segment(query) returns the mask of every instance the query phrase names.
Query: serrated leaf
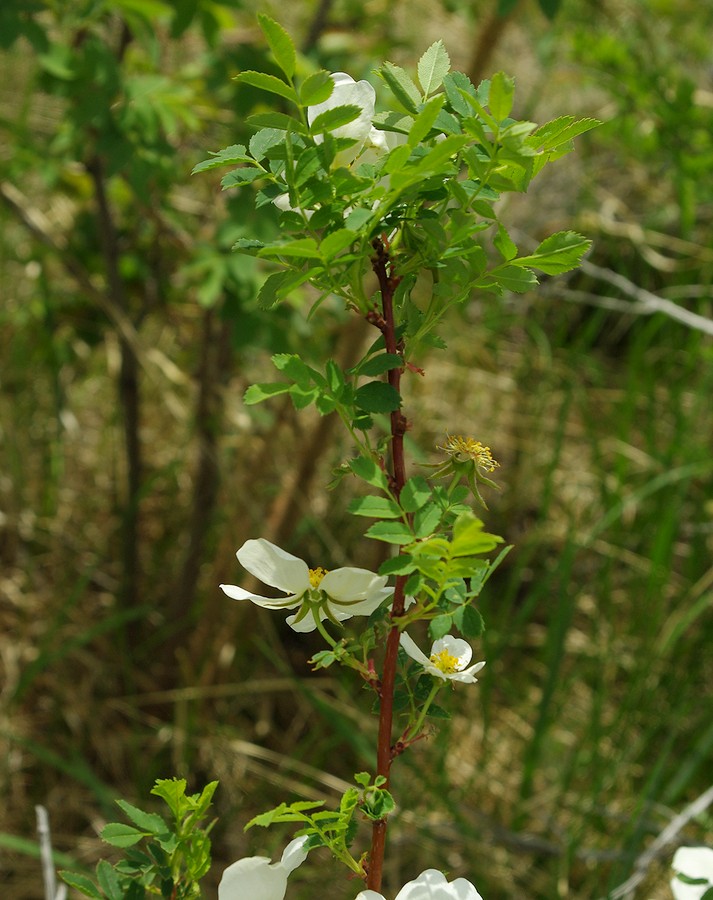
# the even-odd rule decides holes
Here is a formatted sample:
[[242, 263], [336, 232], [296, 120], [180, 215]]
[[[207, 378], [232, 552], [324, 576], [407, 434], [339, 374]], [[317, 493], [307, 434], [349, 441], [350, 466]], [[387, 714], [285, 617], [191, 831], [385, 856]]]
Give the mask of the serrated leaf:
[[415, 564], [412, 557], [408, 554], [399, 554], [401, 555], [388, 559], [383, 562], [379, 568], [379, 574], [388, 576], [392, 575], [411, 574], [415, 569]]
[[402, 169], [409, 159], [413, 148], [407, 144], [402, 144], [390, 151], [383, 168], [384, 173], [391, 174]]
[[429, 624], [428, 630], [430, 638], [435, 641], [443, 637], [450, 632], [453, 623], [450, 615], [444, 615], [446, 614], [435, 617]]
[[291, 386], [288, 382], [275, 382], [250, 385], [246, 390], [243, 397], [243, 402], [247, 405], [254, 405], [276, 396], [290, 392]]
[[480, 637], [484, 629], [484, 624], [482, 616], [473, 606], [466, 604], [455, 611], [453, 618], [456, 626], [464, 637], [471, 640]]
[[356, 497], [348, 504], [348, 512], [353, 515], [367, 517], [383, 519], [399, 519], [402, 515], [399, 505], [387, 497], [375, 496]]
[[370, 357], [351, 370], [353, 374], [360, 376], [377, 376], [394, 369], [402, 368], [404, 364], [403, 358], [397, 354], [382, 353]]
[[413, 527], [415, 534], [417, 538], [426, 538], [435, 532], [439, 524], [442, 512], [439, 506], [434, 503], [429, 503], [417, 510], [414, 516]]
[[471, 108], [461, 91], [475, 98], [476, 91], [474, 86], [468, 77], [464, 73], [458, 72], [451, 72], [446, 75], [443, 80], [443, 86], [449, 103], [454, 111], [462, 117], [468, 116], [471, 112]]
[[431, 129], [442, 107], [445, 100], [445, 95], [440, 94], [427, 102], [422, 110], [416, 117], [408, 135], [408, 145], [413, 148], [424, 139]]
[[270, 309], [283, 299], [294, 289], [309, 279], [311, 271], [298, 272], [288, 270], [274, 273], [267, 277], [261, 286], [258, 295], [258, 305], [264, 309]]
[[325, 258], [329, 259], [335, 256], [352, 245], [356, 238], [356, 234], [348, 228], [342, 228], [326, 236], [320, 243], [320, 251]]
[[346, 104], [339, 106], [330, 108], [319, 114], [312, 122], [310, 126], [311, 133], [314, 135], [333, 131], [337, 128], [348, 124], [354, 121], [362, 115], [362, 108], [354, 104]]
[[113, 867], [107, 861], [103, 860], [97, 864], [96, 873], [98, 883], [108, 900], [124, 900], [124, 897], [119, 878]]
[[221, 180], [221, 189], [226, 190], [247, 184], [259, 178], [264, 177], [265, 173], [260, 170], [255, 168], [241, 167], [226, 174]]
[[387, 61], [380, 69], [379, 73], [392, 92], [394, 96], [407, 112], [415, 114], [421, 101], [421, 96], [417, 87], [405, 70]]
[[315, 240], [311, 238], [301, 238], [288, 243], [266, 245], [258, 251], [258, 256], [269, 258], [272, 257], [298, 257], [312, 259], [320, 259], [320, 254]]
[[450, 71], [450, 59], [442, 40], [438, 40], [428, 48], [419, 61], [417, 69], [419, 81], [426, 98], [442, 84], [445, 75]]
[[288, 79], [292, 79], [295, 71], [296, 61], [296, 55], [295, 48], [289, 35], [281, 25], [265, 14], [258, 13], [258, 22], [267, 40], [276, 62]]
[[155, 833], [164, 832], [168, 831], [168, 826], [161, 816], [152, 813], [148, 813], [123, 800], [117, 800], [116, 803], [133, 823], [143, 830]]
[[348, 465], [353, 473], [370, 485], [384, 489], [388, 489], [388, 479], [385, 472], [373, 459], [365, 457], [356, 457], [348, 461]]
[[531, 255], [512, 261], [512, 265], [532, 267], [550, 275], [560, 274], [576, 268], [591, 245], [591, 241], [576, 232], [567, 231], [557, 233], [544, 240]]
[[321, 70], [308, 76], [301, 86], [299, 91], [300, 101], [303, 106], [312, 106], [326, 101], [332, 95], [334, 88], [334, 82], [329, 73], [325, 70]]
[[421, 476], [415, 476], [407, 480], [401, 491], [399, 498], [400, 505], [406, 512], [413, 513], [420, 509], [430, 500], [432, 493], [431, 489], [426, 479]]
[[249, 144], [249, 150], [255, 160], [259, 160], [263, 159], [270, 149], [280, 144], [285, 144], [285, 134], [282, 130], [273, 128], [264, 128], [251, 137]]
[[413, 540], [413, 535], [408, 526], [401, 522], [395, 521], [378, 521], [365, 532], [365, 536], [385, 542], [400, 545], [407, 544]]
[[388, 413], [399, 409], [401, 405], [401, 397], [397, 390], [389, 384], [379, 381], [372, 381], [358, 388], [355, 395], [356, 406], [365, 411], [372, 413]]
[[256, 239], [244, 238], [239, 238], [232, 246], [233, 251], [250, 253], [256, 255], [258, 250], [262, 249], [265, 245], [264, 242]]
[[92, 900], [102, 900], [102, 894], [98, 887], [87, 876], [77, 873], [62, 870], [58, 873], [65, 883], [74, 888], [86, 896], [92, 898]]
[[257, 113], [249, 116], [246, 121], [250, 126], [261, 128], [269, 128], [284, 131], [289, 131], [294, 134], [306, 135], [308, 131], [305, 125], [297, 119], [284, 113], [274, 111], [270, 112]]
[[511, 261], [517, 256], [518, 248], [512, 240], [503, 225], [499, 223], [497, 233], [493, 239], [493, 242], [495, 246], [506, 261]]
[[577, 120], [574, 116], [563, 116], [542, 125], [529, 137], [527, 143], [534, 148], [544, 151], [548, 151], [567, 143], [576, 137], [600, 125], [600, 120], [593, 118], [585, 118]]
[[454, 524], [453, 537], [450, 548], [450, 554], [452, 558], [470, 556], [491, 551], [498, 543], [502, 543], [502, 539], [495, 535], [483, 531], [483, 522], [475, 517], [471, 512], [459, 517]]
[[490, 86], [488, 106], [492, 115], [497, 121], [501, 122], [509, 116], [512, 109], [514, 94], [514, 80], [502, 72], [498, 72], [492, 77]]
[[227, 165], [235, 165], [242, 162], [251, 162], [253, 161], [247, 153], [247, 148], [243, 145], [232, 145], [224, 149], [211, 154], [211, 158], [205, 160], [195, 165], [190, 174], [195, 174], [215, 168]]
[[295, 354], [289, 354], [285, 353], [273, 355], [272, 362], [276, 369], [292, 379], [295, 383], [304, 388], [309, 388], [312, 384], [314, 380], [313, 375], [313, 370], [303, 362], [301, 358]]
[[294, 89], [288, 84], [279, 78], [275, 76], [256, 71], [247, 70], [235, 76], [235, 80], [240, 83], [255, 87], [280, 96], [298, 105], [298, 98]]
[[132, 846], [137, 843], [144, 837], [144, 833], [136, 828], [122, 823], [109, 823], [104, 827], [100, 833], [100, 837], [106, 842], [112, 845], [120, 848], [124, 848]]
[[538, 281], [535, 275], [528, 270], [515, 265], [513, 260], [508, 266], [500, 267], [489, 273], [489, 277], [493, 279], [497, 284], [506, 289], [518, 293], [523, 293], [537, 285]]

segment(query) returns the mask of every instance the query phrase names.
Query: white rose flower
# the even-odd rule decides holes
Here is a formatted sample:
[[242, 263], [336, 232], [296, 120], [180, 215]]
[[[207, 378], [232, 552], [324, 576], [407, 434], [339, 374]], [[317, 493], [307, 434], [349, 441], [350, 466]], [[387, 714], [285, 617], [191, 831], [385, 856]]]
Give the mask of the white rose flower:
[[265, 583], [284, 592], [287, 597], [273, 599], [254, 594], [234, 585], [219, 585], [228, 597], [238, 600], [247, 599], [259, 606], [269, 609], [299, 609], [285, 621], [297, 632], [312, 632], [317, 626], [317, 621], [328, 619], [336, 624], [356, 615], [370, 615], [393, 593], [393, 589], [386, 587], [387, 578], [361, 568], [343, 567], [328, 571], [320, 567], [311, 570], [305, 562], [264, 539], [247, 541], [237, 552], [238, 560], [248, 572]]
[[[713, 889], [713, 849], [705, 847], [681, 847], [676, 852], [673, 859], [672, 866], [678, 875], [671, 881], [671, 887], [675, 900], [701, 900], [708, 890]], [[680, 875], [699, 881], [699, 884], [690, 884], [680, 880]]]
[[308, 837], [304, 836], [294, 840], [288, 844], [279, 863], [272, 863], [267, 857], [252, 857], [239, 860], [228, 867], [224, 872], [218, 887], [218, 900], [284, 900], [288, 877], [292, 871], [304, 862], [308, 854], [305, 847]]
[[[433, 869], [427, 869], [414, 880], [406, 884], [398, 893], [395, 900], [484, 900], [480, 894], [470, 882], [461, 877], [449, 883], [441, 872]], [[367, 890], [359, 893], [355, 900], [385, 900], [382, 894], [371, 890]]]
[[475, 676], [485, 665], [484, 660], [466, 668], [472, 657], [472, 649], [466, 641], [447, 635], [435, 641], [432, 646], [430, 657], [426, 657], [407, 633], [403, 632], [400, 636], [400, 644], [408, 655], [417, 662], [422, 665], [427, 673], [439, 679], [467, 683], [474, 683], [478, 680]]

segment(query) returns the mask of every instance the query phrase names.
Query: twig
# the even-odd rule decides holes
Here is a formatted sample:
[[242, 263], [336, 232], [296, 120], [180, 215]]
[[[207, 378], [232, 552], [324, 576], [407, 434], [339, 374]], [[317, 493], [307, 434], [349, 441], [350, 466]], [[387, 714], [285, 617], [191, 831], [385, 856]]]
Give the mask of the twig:
[[713, 784], [707, 790], [685, 808], [669, 823], [652, 843], [637, 859], [634, 865], [634, 872], [628, 879], [609, 893], [607, 900], [618, 900], [629, 897], [635, 889], [644, 879], [650, 866], [675, 839], [688, 822], [705, 811], [713, 802]]
[[627, 296], [633, 299], [635, 303], [628, 303], [617, 298], [601, 297], [588, 293], [568, 289], [562, 293], [565, 298], [580, 302], [589, 302], [608, 309], [640, 315], [651, 315], [659, 312], [693, 329], [713, 336], [713, 320], [684, 308], [637, 285], [624, 276], [609, 269], [598, 266], [586, 260], [581, 263], [582, 271], [594, 278], [614, 286]]
[[35, 805], [37, 821], [37, 831], [39, 840], [43, 882], [45, 900], [65, 900], [67, 893], [67, 888], [63, 883], [57, 887], [51, 842], [51, 836], [48, 813], [45, 807], [41, 805]]

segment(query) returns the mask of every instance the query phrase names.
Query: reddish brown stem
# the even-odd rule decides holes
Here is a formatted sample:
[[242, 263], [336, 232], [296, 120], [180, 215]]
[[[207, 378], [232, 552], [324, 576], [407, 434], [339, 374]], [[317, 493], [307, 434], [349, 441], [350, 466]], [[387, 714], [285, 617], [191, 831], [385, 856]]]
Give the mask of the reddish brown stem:
[[[387, 788], [391, 765], [394, 755], [392, 744], [394, 691], [399, 640], [399, 628], [393, 625], [387, 637], [380, 693], [380, 708], [377, 753], [377, 774], [387, 779]], [[391, 271], [389, 258], [382, 242], [377, 239], [373, 245], [376, 252], [372, 264], [380, 286], [383, 318], [378, 321], [384, 335], [386, 352], [392, 354], [400, 353], [396, 338], [393, 302], [394, 293], [399, 281]], [[403, 439], [406, 428], [406, 421], [400, 409], [391, 413], [391, 490], [398, 496], [406, 481]], [[387, 827], [387, 819], [374, 822], [367, 880], [367, 888], [379, 892], [381, 886]], [[397, 576], [391, 612], [392, 619], [401, 615], [404, 609], [406, 576]], [[400, 394], [401, 367], [388, 371], [389, 384]]]

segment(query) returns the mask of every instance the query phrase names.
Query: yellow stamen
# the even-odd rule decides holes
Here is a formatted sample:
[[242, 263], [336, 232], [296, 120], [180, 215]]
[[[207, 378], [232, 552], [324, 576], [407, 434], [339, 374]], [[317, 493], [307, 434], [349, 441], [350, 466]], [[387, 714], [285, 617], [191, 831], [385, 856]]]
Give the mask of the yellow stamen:
[[446, 650], [442, 650], [440, 653], [432, 654], [429, 661], [437, 668], [446, 675], [450, 675], [454, 674], [460, 670], [459, 659], [451, 654]]
[[448, 435], [444, 445], [437, 445], [437, 448], [444, 451], [453, 457], [459, 462], [470, 460], [486, 471], [491, 472], [500, 465], [493, 458], [489, 447], [483, 445], [471, 437], [453, 436]]
[[309, 580], [312, 589], [317, 589], [326, 574], [328, 574], [328, 570], [321, 567], [318, 567], [314, 569], [309, 569]]

